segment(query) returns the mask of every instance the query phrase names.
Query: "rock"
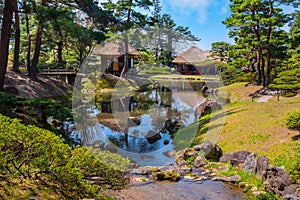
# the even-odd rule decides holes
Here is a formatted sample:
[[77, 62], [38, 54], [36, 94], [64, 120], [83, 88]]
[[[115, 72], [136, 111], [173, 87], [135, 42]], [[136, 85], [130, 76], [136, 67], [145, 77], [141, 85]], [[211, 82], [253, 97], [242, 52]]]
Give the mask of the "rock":
[[206, 180], [209, 178], [205, 176], [200, 176], [192, 180], [197, 182], [200, 181]]
[[237, 165], [242, 164], [244, 163], [246, 159], [251, 153], [247, 151], [239, 151], [234, 153], [233, 153], [232, 157], [230, 159], [230, 163], [235, 166], [239, 166]]
[[118, 152], [118, 148], [114, 145], [113, 144], [110, 144], [106, 145], [106, 151], [109, 151], [113, 153], [117, 153]]
[[198, 176], [198, 175], [194, 173], [188, 173], [190, 174], [185, 174], [183, 178], [189, 180], [193, 180], [199, 177]]
[[220, 159], [220, 162], [226, 163], [230, 161], [230, 160], [233, 156], [233, 153], [228, 153], [223, 155], [222, 155]]
[[195, 155], [195, 151], [191, 149], [186, 149], [183, 155], [184, 155], [184, 158], [187, 159]]
[[288, 200], [300, 200], [300, 185], [294, 184], [291, 185], [287, 187], [286, 186], [282, 194], [283, 198], [283, 199]]
[[173, 133], [180, 129], [181, 126], [182, 128], [182, 124], [180, 122], [176, 121], [172, 122], [171, 120], [167, 120], [164, 125], [162, 131], [163, 132], [167, 130], [168, 131], [170, 132], [168, 133]]
[[174, 158], [176, 155], [176, 151], [172, 150], [164, 152], [163, 151], [163, 155], [168, 156], [166, 157]]
[[103, 150], [105, 149], [104, 145], [105, 147], [105, 143], [104, 142], [100, 140], [96, 140], [93, 144], [93, 148], [101, 148], [99, 149]]
[[139, 167], [138, 169], [138, 173], [142, 175], [149, 175], [155, 172], [160, 172], [161, 170], [157, 167], [149, 166], [145, 166], [143, 167]]
[[220, 181], [227, 182], [236, 183], [240, 181], [241, 179], [241, 177], [237, 175], [236, 176], [224, 177], [218, 177], [220, 176], [216, 177], [214, 177], [210, 180], [216, 181]]
[[176, 163], [179, 167], [182, 166], [187, 165], [187, 161], [182, 157], [180, 157], [176, 159]]
[[168, 145], [169, 144], [169, 140], [164, 140], [164, 145]]
[[256, 155], [254, 154], [250, 154], [246, 159], [242, 166], [242, 169], [247, 172], [251, 174], [255, 174], [256, 173], [257, 163], [256, 158], [255, 160]]
[[268, 166], [268, 161], [269, 161], [267, 157], [263, 156], [260, 156], [257, 160], [257, 178], [258, 178], [264, 181], [266, 178], [266, 174]]
[[269, 166], [267, 169], [266, 175], [266, 179], [264, 183], [263, 183], [265, 190], [274, 192], [274, 193], [278, 195], [282, 195], [285, 188], [289, 186], [291, 183], [291, 179], [287, 173], [286, 171], [281, 168], [273, 166]]
[[247, 184], [246, 182], [239, 182], [238, 186], [241, 188], [246, 188]]
[[166, 181], [164, 180], [176, 182], [180, 180], [181, 177], [179, 173], [177, 172], [171, 171], [167, 171], [165, 172], [156, 172], [151, 175], [151, 176], [154, 180], [161, 181]]
[[288, 195], [284, 195], [282, 199], [283, 200], [300, 200], [300, 196], [296, 196], [291, 194], [286, 194]]
[[148, 155], [142, 155], [141, 154], [140, 159], [146, 161], [153, 160], [154, 158], [154, 156]]
[[145, 136], [145, 137], [150, 144], [152, 144], [161, 139], [162, 138], [160, 134], [153, 131], [149, 131]]
[[198, 168], [205, 165], [207, 163], [207, 159], [206, 161], [205, 157], [201, 156], [200, 156], [196, 157], [196, 159], [194, 161], [194, 167]]
[[223, 165], [225, 166], [220, 166], [218, 169], [221, 171], [228, 171], [229, 170], [229, 166], [227, 165]]
[[218, 102], [209, 100], [206, 100], [206, 101], [197, 107], [194, 112], [195, 118], [198, 119], [205, 115], [206, 114], [208, 114], [212, 112], [213, 111], [219, 110], [223, 108], [222, 107]]
[[186, 173], [187, 174], [192, 172], [192, 168], [187, 166], [183, 166], [181, 167], [176, 169], [176, 171], [182, 175], [183, 177]]
[[194, 146], [194, 150], [197, 152], [203, 152], [206, 159], [210, 160], [219, 161], [221, 156], [222, 156], [222, 152], [221, 148], [216, 145], [212, 144], [210, 141], [206, 140], [202, 144]]
[[132, 126], [135, 125], [140, 125], [141, 123], [141, 119], [140, 119], [136, 117], [129, 117], [127, 120], [128, 124]]

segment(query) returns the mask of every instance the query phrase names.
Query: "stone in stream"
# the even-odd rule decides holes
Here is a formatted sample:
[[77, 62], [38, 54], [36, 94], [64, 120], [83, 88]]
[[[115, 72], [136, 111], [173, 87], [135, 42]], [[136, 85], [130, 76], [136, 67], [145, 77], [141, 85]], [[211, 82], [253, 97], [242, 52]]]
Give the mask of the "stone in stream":
[[151, 178], [157, 181], [166, 181], [164, 180], [169, 181], [176, 182], [180, 180], [181, 176], [178, 172], [170, 171], [166, 171], [164, 172], [156, 172], [151, 174]]
[[170, 151], [163, 152], [163, 156], [164, 155], [170, 158], [174, 158], [176, 155], [176, 151], [172, 150], [168, 150]]
[[169, 144], [169, 140], [164, 140], [164, 145], [168, 145]]
[[150, 144], [152, 144], [161, 139], [162, 138], [160, 134], [153, 131], [149, 131], [145, 136], [145, 137]]
[[248, 155], [248, 156], [242, 166], [242, 169], [248, 173], [252, 174], [253, 176], [256, 172], [257, 164], [256, 158], [255, 160], [256, 155], [255, 154], [252, 154]]

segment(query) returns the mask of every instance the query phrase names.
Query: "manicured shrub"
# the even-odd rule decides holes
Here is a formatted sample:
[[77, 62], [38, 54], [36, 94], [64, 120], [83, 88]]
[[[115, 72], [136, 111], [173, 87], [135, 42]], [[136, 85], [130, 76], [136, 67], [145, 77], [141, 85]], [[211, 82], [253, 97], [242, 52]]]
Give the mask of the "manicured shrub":
[[299, 111], [293, 112], [288, 114], [285, 120], [285, 124], [287, 128], [291, 129], [295, 129], [300, 130], [300, 109]]
[[43, 199], [55, 198], [56, 199], [65, 199], [102, 198], [101, 189], [110, 188], [120, 188], [126, 185], [128, 181], [124, 176], [124, 171], [114, 169], [102, 161], [94, 157], [92, 153], [85, 148], [77, 148], [73, 151], [71, 147], [64, 143], [63, 139], [51, 132], [34, 126], [26, 126], [20, 123], [18, 119], [13, 119], [0, 115], [0, 199], [26, 198], [35, 197]]

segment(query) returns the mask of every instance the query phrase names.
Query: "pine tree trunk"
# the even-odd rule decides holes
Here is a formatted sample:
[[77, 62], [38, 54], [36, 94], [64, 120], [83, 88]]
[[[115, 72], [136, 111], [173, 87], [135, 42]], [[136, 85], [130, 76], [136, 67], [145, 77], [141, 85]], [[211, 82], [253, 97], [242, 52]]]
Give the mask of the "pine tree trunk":
[[[129, 59], [129, 54], [128, 39], [128, 35], [126, 32], [124, 35], [125, 48], [124, 63], [124, 65], [122, 71], [120, 75], [120, 77], [124, 77], [122, 76], [128, 71], [129, 61], [128, 63]], [[132, 8], [131, 9], [132, 4], [132, 0], [129, 0], [129, 5], [130, 5], [128, 9], [127, 16], [127, 23], [128, 25], [131, 20], [131, 16]]]
[[27, 64], [27, 69], [28, 73], [30, 72], [31, 60], [31, 38], [29, 24], [29, 18], [27, 13], [25, 13], [26, 29], [28, 43], [27, 50], [26, 60]]
[[268, 87], [270, 83], [271, 69], [272, 71], [271, 60], [271, 52], [270, 47], [268, 44], [267, 51], [267, 64], [266, 79], [266, 87]]
[[260, 48], [258, 48], [257, 53], [257, 72], [258, 76], [257, 85], [261, 85], [262, 81], [261, 66], [261, 52]]
[[18, 8], [17, 4], [17, 0], [14, 0], [14, 5], [15, 9], [14, 13], [15, 17], [15, 37], [14, 54], [14, 58], [13, 69], [15, 72], [19, 72], [19, 62], [20, 46], [20, 22]]
[[[40, 20], [39, 18], [38, 29], [36, 35], [35, 46], [34, 53], [33, 57], [32, 64], [29, 71], [29, 77], [33, 80], [37, 80], [37, 76], [36, 76], [38, 69], [37, 71], [37, 67], [39, 59], [41, 47], [42, 41], [43, 30], [43, 26], [45, 21], [45, 19], [41, 18]], [[42, 0], [41, 5], [42, 6], [46, 6], [47, 2], [47, 0]]]
[[4, 88], [4, 81], [7, 68], [9, 52], [9, 45], [11, 34], [11, 28], [13, 15], [14, 9], [13, 1], [9, 0], [5, 0], [4, 5], [3, 12], [2, 27], [1, 31], [0, 48], [0, 90], [3, 90]]

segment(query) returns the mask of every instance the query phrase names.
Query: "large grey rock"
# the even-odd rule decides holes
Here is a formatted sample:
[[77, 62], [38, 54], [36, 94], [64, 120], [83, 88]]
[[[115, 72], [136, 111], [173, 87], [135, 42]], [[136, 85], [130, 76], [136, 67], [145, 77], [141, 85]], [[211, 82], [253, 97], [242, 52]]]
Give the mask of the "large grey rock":
[[268, 162], [269, 162], [268, 158], [264, 156], [260, 156], [257, 160], [257, 177], [262, 180], [264, 181], [266, 179], [266, 175], [268, 166]]
[[255, 154], [252, 154], [248, 155], [248, 156], [242, 166], [242, 169], [247, 172], [251, 174], [255, 174], [256, 173], [257, 163], [256, 158], [255, 160], [256, 155]]
[[239, 151], [234, 153], [233, 153], [232, 157], [230, 159], [230, 163], [235, 166], [237, 166], [244, 163], [246, 159], [251, 153], [247, 151]]
[[222, 151], [220, 147], [211, 143], [210, 141], [206, 140], [202, 144], [194, 146], [194, 150], [197, 152], [203, 152], [204, 155], [206, 159], [210, 160], [219, 161], [221, 156], [222, 156]]
[[291, 183], [291, 179], [286, 171], [281, 168], [273, 166], [269, 166], [267, 169], [266, 175], [266, 179], [264, 183], [263, 183], [265, 190], [274, 192], [274, 193], [278, 195], [282, 195], [285, 188], [289, 186]]

